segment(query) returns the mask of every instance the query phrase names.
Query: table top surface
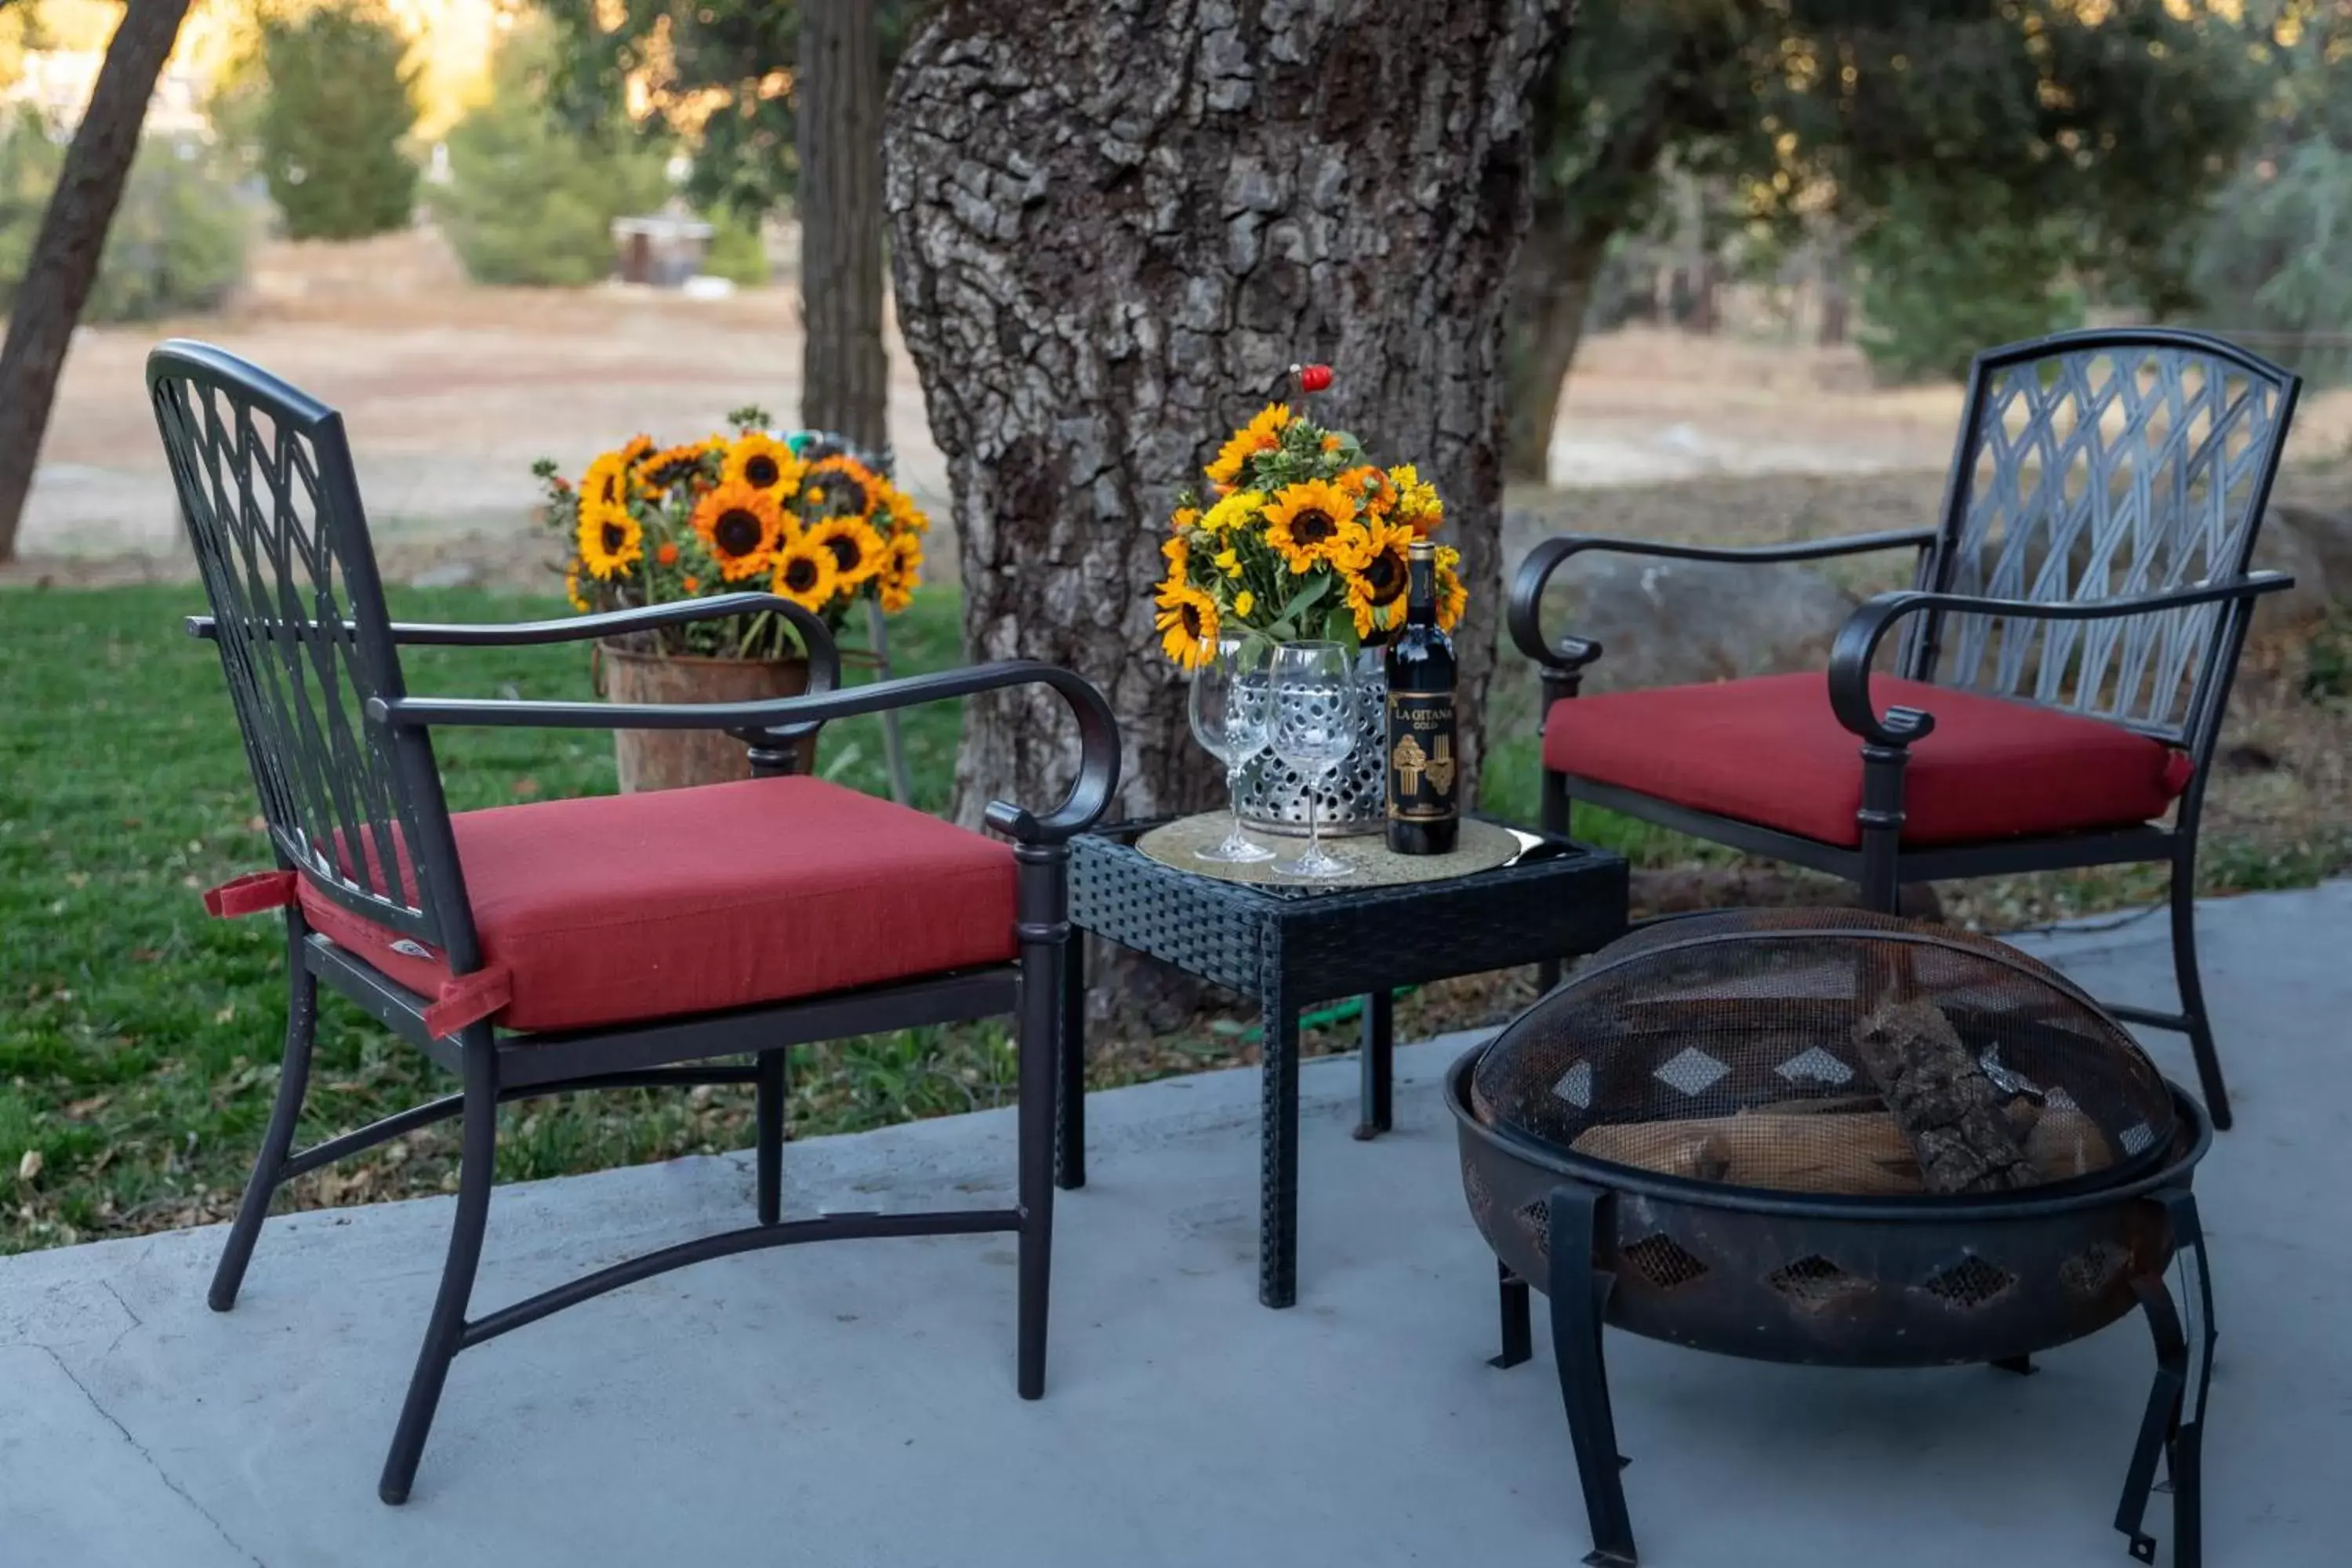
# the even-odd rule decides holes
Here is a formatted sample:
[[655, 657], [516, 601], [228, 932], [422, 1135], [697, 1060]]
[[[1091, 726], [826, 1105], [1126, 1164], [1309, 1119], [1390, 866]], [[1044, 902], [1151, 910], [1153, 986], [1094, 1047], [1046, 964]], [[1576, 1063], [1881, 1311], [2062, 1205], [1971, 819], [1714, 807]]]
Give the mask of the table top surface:
[[1623, 865], [1622, 856], [1561, 837], [1541, 834], [1488, 818], [1520, 840], [1520, 853], [1500, 865], [1470, 870], [1457, 877], [1403, 883], [1297, 882], [1293, 883], [1244, 882], [1166, 864], [1134, 848], [1135, 841], [1170, 818], [1115, 824], [1073, 841], [1076, 856], [1114, 854], [1124, 872], [1170, 886], [1262, 905], [1265, 913], [1341, 908], [1458, 896], [1483, 888], [1503, 894], [1533, 884], [1582, 877], [1615, 877]]

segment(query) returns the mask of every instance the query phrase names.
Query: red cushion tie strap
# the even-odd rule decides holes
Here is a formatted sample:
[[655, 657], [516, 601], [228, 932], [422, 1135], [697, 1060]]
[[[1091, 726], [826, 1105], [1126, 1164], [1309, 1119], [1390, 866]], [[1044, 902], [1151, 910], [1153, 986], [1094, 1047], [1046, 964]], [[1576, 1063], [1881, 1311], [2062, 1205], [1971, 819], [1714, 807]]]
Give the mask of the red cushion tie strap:
[[296, 873], [283, 869], [246, 874], [204, 892], [203, 900], [208, 913], [218, 918], [235, 918], [286, 908], [295, 902]]
[[511, 1002], [510, 973], [504, 964], [495, 964], [484, 969], [452, 978], [440, 985], [437, 1002], [424, 1012], [424, 1023], [436, 1038], [448, 1037], [499, 1012]]

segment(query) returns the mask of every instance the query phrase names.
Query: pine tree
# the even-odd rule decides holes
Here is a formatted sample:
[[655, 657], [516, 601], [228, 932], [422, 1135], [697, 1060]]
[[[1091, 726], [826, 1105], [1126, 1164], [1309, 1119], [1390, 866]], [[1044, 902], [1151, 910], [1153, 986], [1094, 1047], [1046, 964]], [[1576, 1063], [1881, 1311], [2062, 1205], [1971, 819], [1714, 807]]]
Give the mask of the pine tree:
[[275, 15], [263, 23], [263, 62], [269, 89], [258, 127], [262, 168], [292, 238], [353, 239], [403, 227], [412, 220], [418, 171], [402, 145], [417, 119], [406, 41], [373, 0], [348, 0], [292, 19]]

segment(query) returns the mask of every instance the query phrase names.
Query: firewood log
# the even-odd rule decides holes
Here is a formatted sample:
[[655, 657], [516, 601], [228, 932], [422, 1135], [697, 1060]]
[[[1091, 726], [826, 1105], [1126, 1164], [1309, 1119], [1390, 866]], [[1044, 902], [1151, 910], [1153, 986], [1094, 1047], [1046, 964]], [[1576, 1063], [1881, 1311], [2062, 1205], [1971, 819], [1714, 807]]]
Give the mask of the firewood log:
[[2021, 1149], [2003, 1110], [2003, 1098], [1939, 1008], [1925, 999], [1885, 1005], [1864, 1021], [1854, 1035], [1858, 1058], [1886, 1100], [1888, 1110], [1916, 1154], [1926, 1191], [1941, 1194], [1993, 1192], [2034, 1184], [2042, 1179]]
[[1790, 1113], [1778, 1107], [1746, 1110], [1729, 1117], [1590, 1127], [1570, 1144], [1575, 1152], [1663, 1173], [1780, 1191], [1864, 1195], [1918, 1194], [1922, 1188], [1916, 1156], [1887, 1112], [1854, 1111], [1830, 1119], [1811, 1111]]

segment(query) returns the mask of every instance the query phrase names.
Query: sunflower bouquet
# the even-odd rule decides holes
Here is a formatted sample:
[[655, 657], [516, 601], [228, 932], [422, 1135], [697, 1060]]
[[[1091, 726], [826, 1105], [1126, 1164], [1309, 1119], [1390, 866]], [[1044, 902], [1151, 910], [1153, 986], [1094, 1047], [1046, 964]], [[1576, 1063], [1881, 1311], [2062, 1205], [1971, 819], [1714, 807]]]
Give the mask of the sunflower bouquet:
[[[803, 607], [837, 628], [858, 598], [872, 597], [887, 614], [906, 608], [919, 580], [928, 518], [902, 491], [854, 456], [819, 446], [804, 436], [788, 441], [769, 433], [766, 412], [748, 406], [728, 416], [733, 432], [665, 448], [643, 435], [594, 458], [574, 484], [543, 458], [532, 469], [547, 487], [542, 521], [569, 538], [574, 549], [564, 574], [568, 598], [581, 611], [636, 607], [740, 590], [768, 591]], [[789, 626], [775, 616], [668, 627], [658, 634], [665, 653], [758, 658], [783, 657], [796, 650]]]
[[[1354, 434], [1324, 427], [1281, 404], [1269, 405], [1232, 436], [1205, 471], [1211, 499], [1189, 490], [1180, 495], [1162, 549], [1169, 573], [1157, 590], [1157, 625], [1166, 654], [1185, 670], [1196, 669], [1214, 658], [1220, 637], [1253, 633], [1275, 641], [1328, 638], [1355, 647], [1385, 643], [1403, 624], [1407, 609], [1409, 546], [1442, 526], [1444, 503], [1411, 463], [1383, 469], [1370, 461]], [[1436, 552], [1437, 615], [1446, 630], [1459, 622], [1467, 603], [1456, 550], [1441, 546]]]

